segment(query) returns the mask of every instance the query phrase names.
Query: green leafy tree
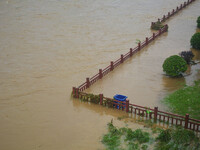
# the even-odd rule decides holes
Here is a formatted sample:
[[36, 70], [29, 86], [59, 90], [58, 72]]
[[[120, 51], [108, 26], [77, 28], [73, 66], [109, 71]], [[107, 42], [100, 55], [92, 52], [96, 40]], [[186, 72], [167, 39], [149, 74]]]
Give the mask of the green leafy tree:
[[195, 33], [192, 37], [190, 41], [191, 45], [194, 49], [200, 50], [200, 32], [196, 32], [198, 33]]
[[197, 19], [197, 27], [200, 28], [200, 15]]
[[172, 77], [177, 77], [183, 75], [181, 74], [187, 70], [187, 64], [185, 60], [181, 57], [177, 55], [174, 55], [169, 57], [164, 61], [163, 66], [163, 71], [167, 73], [166, 74]]

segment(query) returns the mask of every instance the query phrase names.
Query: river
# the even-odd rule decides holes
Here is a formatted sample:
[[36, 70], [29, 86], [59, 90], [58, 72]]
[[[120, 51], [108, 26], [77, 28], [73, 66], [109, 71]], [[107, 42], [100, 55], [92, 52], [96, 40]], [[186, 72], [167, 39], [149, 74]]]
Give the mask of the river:
[[[182, 0], [153, 0], [106, 0], [0, 0], [0, 7], [0, 123], [0, 146], [2, 150], [56, 150], [84, 150], [105, 149], [100, 141], [102, 136], [107, 130], [106, 124], [113, 119], [115, 124], [122, 127], [125, 123], [116, 118], [127, 114], [116, 110], [104, 108], [97, 105], [83, 103], [77, 100], [71, 98], [72, 87], [80, 85], [84, 81], [86, 77], [90, 77], [97, 73], [98, 69], [106, 67], [112, 60], [116, 60], [122, 54], [128, 52], [130, 47], [135, 47], [137, 38], [143, 41], [146, 36], [150, 36], [153, 32], [149, 29], [152, 22], [185, 1]], [[192, 4], [165, 23], [169, 23], [169, 32], [162, 35], [161, 37], [106, 76], [103, 80], [96, 82], [87, 92], [104, 93], [105, 96], [111, 97], [117, 93], [127, 95], [131, 102], [136, 104], [149, 106], [150, 107], [159, 106], [159, 109], [166, 109], [160, 101], [164, 96], [180, 87], [185, 83], [190, 84], [196, 79], [200, 78], [199, 65], [193, 66], [191, 75], [180, 79], [171, 79], [164, 76], [162, 70], [162, 64], [165, 58], [171, 55], [177, 54], [182, 51], [189, 50], [190, 46], [189, 40], [196, 31], [196, 19], [200, 13], [200, 2], [197, 0]], [[131, 128], [142, 128], [142, 124], [128, 123]], [[194, 50], [195, 55], [195, 59], [200, 60], [200, 53]]]

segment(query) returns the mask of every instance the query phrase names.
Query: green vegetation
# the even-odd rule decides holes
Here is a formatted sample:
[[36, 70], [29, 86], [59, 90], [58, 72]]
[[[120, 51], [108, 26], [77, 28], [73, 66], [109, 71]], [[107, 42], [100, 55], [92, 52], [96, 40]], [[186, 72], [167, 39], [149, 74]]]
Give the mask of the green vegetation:
[[164, 61], [163, 66], [163, 71], [167, 73], [166, 74], [172, 77], [178, 77], [183, 75], [181, 74], [187, 70], [187, 64], [185, 60], [181, 57], [177, 55], [174, 55], [169, 57]]
[[108, 150], [121, 150], [125, 149], [132, 150], [138, 150], [143, 149], [141, 150], [145, 150], [149, 147], [144, 143], [148, 143], [150, 140], [150, 134], [147, 132], [145, 132], [140, 129], [138, 129], [134, 131], [131, 129], [126, 127], [120, 128], [119, 129], [114, 126], [112, 122], [110, 123], [108, 123], [108, 133], [104, 135], [102, 139], [102, 143], [105, 144]]
[[178, 128], [176, 129], [172, 129], [162, 130], [156, 139], [157, 142], [155, 150], [179, 150], [200, 149], [200, 142], [198, 137], [196, 136], [195, 135], [193, 131], [186, 130], [182, 128]]
[[165, 129], [167, 130], [161, 130], [159, 136], [158, 134], [157, 140], [159, 140], [161, 142], [165, 142], [165, 143], [170, 141], [171, 139], [171, 132], [170, 134], [171, 130], [169, 129]]
[[197, 19], [197, 27], [200, 28], [200, 15]]
[[196, 32], [198, 33], [195, 33], [192, 37], [190, 41], [192, 48], [199, 50], [200, 50], [200, 32]]
[[140, 144], [144, 143], [149, 142], [150, 137], [149, 139], [149, 133], [145, 132], [144, 132], [140, 129], [138, 129], [134, 131], [133, 132], [130, 128], [126, 130], [126, 139], [124, 140], [129, 141], [133, 141], [131, 142], [136, 141]]
[[98, 104], [100, 102], [100, 98], [99, 95], [95, 95], [91, 94], [90, 99], [91, 102], [94, 103]]
[[99, 95], [90, 94], [86, 94], [86, 95], [80, 97], [80, 98], [82, 101], [86, 101], [91, 102], [97, 104], [100, 102], [100, 98]]
[[153, 25], [152, 23], [151, 29], [155, 30], [159, 30], [165, 26], [159, 21], [155, 22]]
[[104, 135], [102, 141], [104, 144], [108, 146], [108, 149], [112, 149], [111, 150], [119, 147], [120, 143], [121, 133], [115, 126], [114, 127], [112, 123], [109, 123], [108, 126], [108, 132], [109, 130], [108, 134]]
[[193, 131], [182, 129], [184, 128], [178, 128], [172, 129], [172, 128], [164, 130], [159, 128], [159, 130], [157, 129], [158, 133], [156, 132], [151, 132], [153, 133], [143, 131], [142, 129], [133, 130], [127, 127], [118, 128], [114, 126], [112, 122], [108, 124], [108, 133], [104, 135], [102, 139], [102, 143], [106, 145], [106, 149], [109, 150], [147, 150], [149, 146], [150, 147], [156, 150], [177, 150], [200, 149], [200, 140], [195, 134]]
[[142, 42], [138, 39], [137, 38], [135, 43], [137, 44]]
[[185, 115], [187, 113], [193, 118], [200, 119], [200, 84], [200, 80], [196, 81], [195, 81], [193, 86], [189, 86], [185, 85], [185, 87], [178, 90], [173, 93], [165, 98], [164, 97], [164, 102], [170, 106], [168, 107], [172, 109], [170, 110], [175, 113], [177, 113], [181, 115]]

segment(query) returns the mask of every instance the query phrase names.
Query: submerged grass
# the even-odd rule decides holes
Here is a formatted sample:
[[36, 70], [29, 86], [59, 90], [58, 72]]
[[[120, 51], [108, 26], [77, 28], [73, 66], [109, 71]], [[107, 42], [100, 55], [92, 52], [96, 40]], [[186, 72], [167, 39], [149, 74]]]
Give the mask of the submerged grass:
[[[112, 122], [110, 123], [108, 123], [108, 133], [104, 135], [102, 139], [102, 143], [105, 144], [108, 150], [134, 150], [132, 149], [137, 150], [143, 149], [141, 150], [145, 150], [149, 147], [144, 143], [148, 143], [150, 139], [150, 134], [147, 132], [145, 132], [140, 129], [135, 130], [135, 131], [127, 127], [119, 128], [119, 129], [114, 126]], [[124, 144], [121, 144], [122, 143]]]
[[122, 133], [122, 132], [115, 127], [112, 123], [113, 122], [109, 123], [108, 124], [108, 130], [109, 132], [105, 135], [103, 136], [102, 143], [103, 143], [109, 148], [107, 149], [113, 150], [118, 149], [118, 148], [120, 144], [120, 140]]
[[148, 132], [145, 132], [140, 129], [138, 129], [134, 131], [130, 129], [128, 129], [126, 133], [126, 139], [124, 140], [129, 141], [134, 141], [140, 144], [149, 142], [150, 138], [150, 136]]
[[157, 144], [156, 145], [155, 150], [191, 150], [189, 149], [199, 150], [200, 148], [200, 139], [195, 135], [193, 131], [187, 130], [182, 128], [178, 128], [176, 129], [172, 129], [162, 130], [156, 139], [157, 140]]
[[109, 150], [146, 150], [150, 147], [156, 150], [200, 150], [200, 140], [198, 136], [197, 137], [193, 131], [192, 131], [181, 128], [172, 128], [164, 130], [159, 128], [158, 133], [151, 132], [146, 132], [141, 129], [133, 130], [127, 127], [118, 128], [114, 126], [112, 122], [108, 124], [108, 133], [104, 135], [102, 139], [102, 143], [106, 145], [106, 149]]
[[[146, 123], [145, 127], [149, 127], [153, 129], [151, 133], [140, 130], [142, 129], [133, 130], [127, 127], [119, 128], [115, 127], [112, 122], [108, 124], [108, 133], [103, 136], [102, 141], [106, 146], [107, 150], [147, 150], [149, 146], [153, 146], [155, 150], [200, 150], [200, 141], [199, 137], [197, 137], [193, 131], [182, 129], [184, 128], [168, 129], [164, 130], [159, 128], [153, 128], [153, 124], [151, 121]], [[193, 86], [186, 86], [176, 91], [164, 99], [167, 104], [169, 105], [173, 112], [183, 115], [187, 113], [193, 118], [200, 119], [200, 84], [200, 80], [195, 81]], [[120, 117], [119, 120], [124, 119], [124, 117]]]
[[188, 86], [186, 85], [185, 87], [178, 90], [173, 93], [165, 98], [164, 97], [164, 102], [169, 106], [172, 112], [177, 113], [181, 115], [185, 115], [187, 113], [193, 118], [200, 119], [200, 84], [200, 80], [196, 81], [195, 81], [193, 86]]

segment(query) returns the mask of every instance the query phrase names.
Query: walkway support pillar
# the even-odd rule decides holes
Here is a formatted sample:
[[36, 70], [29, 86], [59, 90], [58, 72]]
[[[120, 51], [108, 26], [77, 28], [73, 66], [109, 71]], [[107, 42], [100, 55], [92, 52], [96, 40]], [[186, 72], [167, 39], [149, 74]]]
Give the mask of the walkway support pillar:
[[140, 47], [141, 43], [139, 41], [138, 46], [138, 50], [140, 50], [140, 49], [141, 45]]
[[99, 69], [99, 79], [102, 79], [103, 75], [102, 73], [102, 69]]
[[189, 118], [189, 114], [186, 114], [185, 117], [185, 129], [188, 129]]
[[157, 119], [158, 107], [154, 107], [154, 120], [156, 123]]
[[133, 54], [133, 51], [131, 47], [130, 49], [130, 56], [134, 55]]
[[99, 94], [100, 101], [100, 105], [103, 105], [103, 94]]
[[76, 89], [77, 88], [73, 87], [73, 91], [72, 94], [74, 98], [76, 94]]
[[79, 98], [79, 90], [80, 89], [76, 88], [76, 93], [75, 98]]
[[153, 33], [153, 40], [155, 40], [155, 33]]
[[111, 72], [114, 68], [113, 61], [110, 62], [111, 70]]
[[86, 78], [86, 88], [89, 88], [90, 87], [90, 83], [89, 78]]
[[129, 100], [126, 100], [126, 111], [128, 114], [129, 110]]
[[170, 12], [168, 12], [168, 19], [170, 16]]
[[121, 63], [125, 62], [124, 61], [123, 54], [121, 54]]
[[163, 21], [165, 21], [165, 15], [163, 15]]
[[146, 37], [146, 46], [148, 43], [148, 37]]

